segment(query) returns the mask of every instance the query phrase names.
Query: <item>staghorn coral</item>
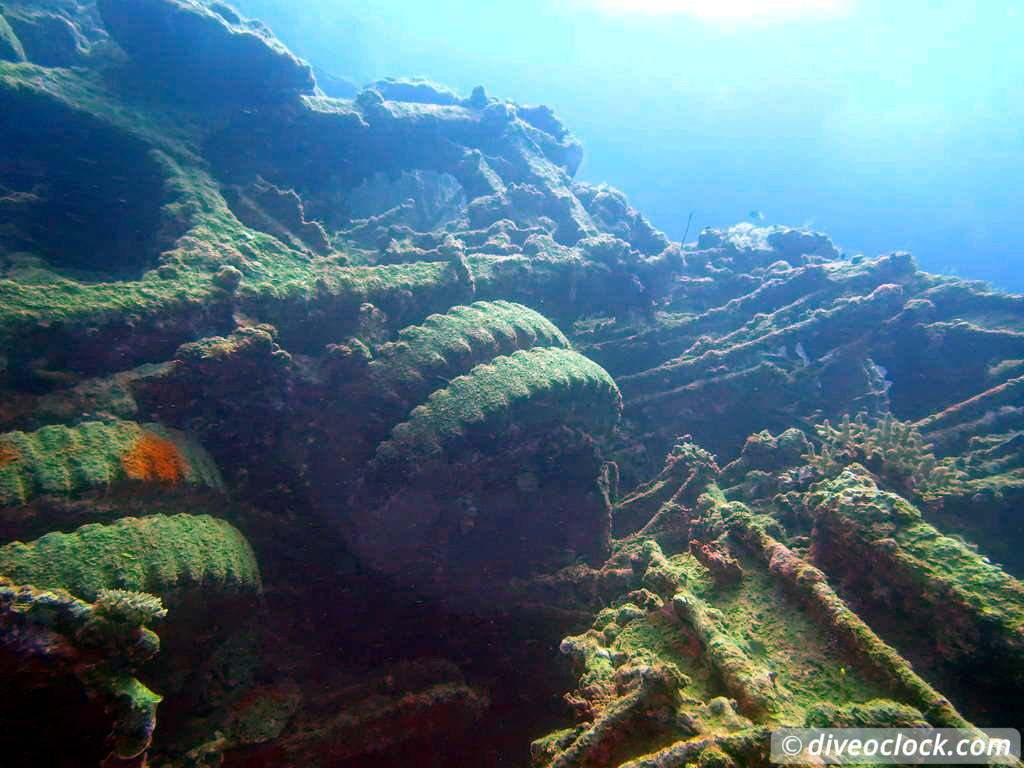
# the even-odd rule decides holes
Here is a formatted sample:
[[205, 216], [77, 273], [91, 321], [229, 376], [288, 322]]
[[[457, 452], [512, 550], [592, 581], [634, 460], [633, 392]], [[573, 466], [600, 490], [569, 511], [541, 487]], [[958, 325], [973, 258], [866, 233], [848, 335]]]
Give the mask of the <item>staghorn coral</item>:
[[821, 441], [820, 451], [813, 448], [803, 458], [825, 478], [834, 477], [848, 465], [858, 463], [869, 467], [894, 487], [907, 494], [925, 498], [951, 492], [964, 475], [953, 459], [937, 459], [913, 424], [897, 421], [888, 414], [873, 425], [868, 424], [862, 412], [853, 421], [847, 413], [838, 427], [833, 427], [827, 420], [813, 428]]

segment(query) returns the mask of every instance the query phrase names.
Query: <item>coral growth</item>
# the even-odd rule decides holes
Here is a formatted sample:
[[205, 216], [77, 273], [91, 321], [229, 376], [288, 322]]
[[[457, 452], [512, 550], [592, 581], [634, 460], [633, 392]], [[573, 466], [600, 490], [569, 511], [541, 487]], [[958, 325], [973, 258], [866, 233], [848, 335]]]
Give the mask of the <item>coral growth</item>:
[[122, 458], [122, 464], [126, 477], [136, 480], [159, 481], [169, 483], [176, 483], [181, 481], [184, 475], [184, 463], [176, 446], [170, 441], [151, 433], [143, 433]]
[[[42, 591], [29, 586], [16, 587], [0, 578], [0, 668], [16, 664], [17, 672], [8, 681], [17, 686], [38, 687], [67, 675], [73, 676], [89, 698], [100, 704], [111, 721], [108, 740], [111, 759], [115, 761], [144, 757], [155, 727], [155, 712], [161, 697], [150, 690], [135, 677], [142, 664], [157, 653], [160, 642], [147, 625], [167, 614], [158, 599], [138, 593], [100, 590], [93, 605], [61, 592]], [[13, 699], [3, 705], [9, 727], [17, 723], [25, 730], [34, 730], [35, 724], [23, 721], [23, 713], [11, 710]], [[13, 696], [16, 688], [8, 688], [4, 695]]]
[[1024, 300], [961, 279], [922, 272], [908, 253], [847, 257], [823, 233], [747, 224], [702, 232], [696, 244], [673, 243], [612, 187], [575, 182], [582, 147], [549, 107], [516, 105], [477, 88], [465, 97], [423, 80], [380, 80], [360, 90], [320, 78], [258, 24], [218, 0], [9, 0], [0, 14], [0, 110], [14, 116], [0, 132], [0, 298], [0, 719], [14, 724], [3, 756], [13, 765], [291, 766], [435, 764], [569, 766], [766, 765], [766, 737], [775, 725], [1015, 725], [1021, 718], [1024, 539]]
[[952, 491], [963, 475], [953, 460], [938, 460], [913, 424], [900, 422], [888, 414], [872, 426], [868, 425], [862, 413], [854, 421], [846, 414], [838, 427], [834, 427], [827, 421], [814, 427], [822, 447], [817, 451], [811, 446], [811, 452], [804, 457], [824, 477], [834, 477], [846, 466], [857, 463], [867, 466], [893, 486], [906, 494], [927, 497]]
[[502, 431], [517, 423], [530, 427], [544, 424], [554, 418], [567, 423], [580, 423], [596, 431], [614, 426], [619, 414], [621, 400], [617, 386], [604, 370], [574, 351], [540, 347], [494, 358], [491, 362], [478, 366], [431, 395], [427, 402], [412, 411], [408, 420], [394, 428], [389, 439], [378, 448], [373, 471], [389, 475], [410, 473], [432, 458], [451, 451], [450, 442], [468, 434], [478, 425], [492, 432]]
[[216, 489], [223, 487], [220, 475], [208, 454], [185, 436], [157, 425], [110, 420], [102, 422], [84, 422], [74, 427], [51, 425], [30, 433], [12, 432], [0, 435], [0, 444], [7, 459], [0, 470], [0, 501], [7, 505], [27, 502], [37, 495], [46, 494], [66, 497], [92, 490], [107, 490], [129, 481], [149, 483], [186, 483]]
[[0, 548], [0, 574], [19, 584], [28, 584], [47, 589], [60, 589], [93, 600], [103, 591], [114, 589], [149, 593], [167, 597], [189, 587], [207, 590], [260, 589], [259, 571], [252, 550], [242, 535], [227, 522], [208, 517], [183, 514], [172, 517], [158, 515], [142, 518], [123, 518], [113, 525], [89, 524], [68, 534], [54, 532], [29, 543], [13, 542]]

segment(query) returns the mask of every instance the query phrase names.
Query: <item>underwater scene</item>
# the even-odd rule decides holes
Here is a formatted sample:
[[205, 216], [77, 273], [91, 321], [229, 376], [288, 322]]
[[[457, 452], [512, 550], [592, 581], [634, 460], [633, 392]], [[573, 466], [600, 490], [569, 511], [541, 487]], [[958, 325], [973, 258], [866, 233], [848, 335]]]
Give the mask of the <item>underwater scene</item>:
[[[778, 173], [770, 143], [754, 149], [764, 168], [713, 155], [684, 173], [646, 117], [598, 100], [578, 136], [534, 68], [521, 71], [537, 101], [514, 100], [483, 77], [499, 67], [482, 59], [474, 86], [436, 82], [422, 69], [369, 78], [356, 59], [401, 67], [414, 38], [369, 39], [346, 50], [340, 38], [356, 7], [249, 0], [2, 0], [0, 25], [0, 768], [752, 768], [773, 766], [768, 739], [778, 727], [1022, 728], [1024, 707], [1024, 306], [1018, 231], [1024, 151], [1017, 143], [979, 140], [1005, 174], [1000, 188], [962, 157], [906, 188], [948, 198], [948, 208], [896, 201], [846, 175], [847, 195], [870, 200], [833, 234], [781, 216], [820, 204], [823, 220], [841, 218], [844, 201], [807, 189], [803, 204], [740, 176]], [[626, 144], [665, 158], [664, 174], [645, 177]], [[1006, 104], [1020, 105], [1020, 75], [994, 68]], [[520, 41], [540, 17], [508, 19], [507, 36]], [[612, 38], [629, 23], [611, 13], [599, 23]], [[457, 40], [422, 61], [457, 60]], [[687, 127], [730, 144], [707, 120]], [[587, 104], [582, 77], [568, 111]], [[842, 3], [785, 1], [782, 10]], [[689, 173], [686, 198], [668, 177]], [[926, 140], [895, 155], [936, 150]], [[969, 197], [978, 207], [949, 213]]]

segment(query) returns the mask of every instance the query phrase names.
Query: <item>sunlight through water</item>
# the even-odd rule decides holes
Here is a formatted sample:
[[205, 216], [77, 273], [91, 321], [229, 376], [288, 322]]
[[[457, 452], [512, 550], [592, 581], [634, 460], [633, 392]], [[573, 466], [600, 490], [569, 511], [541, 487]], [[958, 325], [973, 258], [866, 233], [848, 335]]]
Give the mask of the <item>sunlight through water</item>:
[[852, 0], [716, 0], [712, 2], [705, 0], [595, 0], [590, 5], [600, 11], [622, 14], [665, 15], [690, 15], [706, 21], [759, 22], [772, 22], [808, 18], [829, 18], [848, 14], [851, 10]]

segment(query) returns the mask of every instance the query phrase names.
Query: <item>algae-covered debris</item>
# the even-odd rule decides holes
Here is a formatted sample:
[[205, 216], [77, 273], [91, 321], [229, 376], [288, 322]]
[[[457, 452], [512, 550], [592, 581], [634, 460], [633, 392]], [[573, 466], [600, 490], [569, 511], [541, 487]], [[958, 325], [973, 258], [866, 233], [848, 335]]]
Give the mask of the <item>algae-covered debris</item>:
[[615, 188], [576, 181], [583, 148], [550, 106], [513, 104], [478, 88], [466, 96], [421, 79], [381, 79], [340, 99], [264, 27], [217, 0], [108, 0], [33, 4], [12, 0], [0, 10], [0, 110], [0, 220], [0, 720], [11, 724], [4, 760], [45, 764], [189, 766], [409, 764], [574, 766], [765, 765], [768, 733], [775, 726], [1016, 726], [1024, 671], [1024, 521], [1023, 299], [919, 268], [910, 253], [846, 258], [825, 234], [750, 223], [702, 232], [695, 245], [670, 242]]

